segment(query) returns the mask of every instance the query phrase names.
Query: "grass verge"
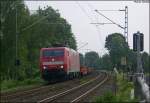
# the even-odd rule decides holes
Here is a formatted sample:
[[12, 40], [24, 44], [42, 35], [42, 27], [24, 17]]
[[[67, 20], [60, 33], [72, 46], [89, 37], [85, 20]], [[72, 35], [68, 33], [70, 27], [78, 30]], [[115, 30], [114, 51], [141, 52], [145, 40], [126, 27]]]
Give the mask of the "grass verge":
[[26, 89], [31, 88], [38, 85], [42, 85], [44, 82], [41, 78], [37, 77], [38, 78], [30, 79], [26, 79], [22, 81], [12, 80], [5, 80], [1, 82], [1, 93], [7, 92], [11, 92], [22, 89]]
[[122, 74], [118, 74], [117, 77], [117, 91], [115, 96], [114, 93], [111, 91], [107, 91], [109, 92], [104, 93], [104, 95], [96, 97], [95, 100], [95, 102], [99, 103], [100, 102], [104, 103], [102, 102], [108, 102], [112, 103], [117, 102], [136, 102], [136, 101], [135, 99], [131, 99], [130, 97], [131, 89], [135, 88], [134, 87], [133, 83], [132, 82], [128, 82], [127, 80], [123, 78], [123, 74], [121, 73]]

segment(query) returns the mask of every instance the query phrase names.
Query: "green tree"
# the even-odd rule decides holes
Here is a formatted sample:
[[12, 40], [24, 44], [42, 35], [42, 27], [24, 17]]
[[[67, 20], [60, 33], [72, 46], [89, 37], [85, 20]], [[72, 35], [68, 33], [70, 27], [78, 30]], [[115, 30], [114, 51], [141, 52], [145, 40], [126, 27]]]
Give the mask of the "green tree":
[[[71, 26], [65, 19], [61, 17], [59, 12], [51, 7], [47, 7], [43, 9], [42, 10], [39, 6], [39, 10], [36, 12], [31, 14], [28, 9], [25, 5], [23, 1], [24, 0], [15, 0], [7, 1], [7, 0], [1, 2], [1, 21], [2, 27], [0, 36], [1, 38], [1, 47], [2, 49], [0, 50], [1, 54], [1, 80], [8, 79], [13, 79], [22, 80], [26, 78], [31, 78], [36, 76], [40, 76], [39, 73], [39, 56], [40, 48], [47, 47], [51, 47], [53, 44], [58, 43], [63, 43], [65, 42], [70, 48], [77, 49], [76, 42], [74, 35], [71, 30]], [[21, 65], [17, 66], [15, 64], [15, 60], [18, 59], [21, 61]], [[17, 34], [16, 31], [16, 23], [17, 25]], [[16, 34], [18, 35], [16, 40]]]
[[104, 54], [101, 58], [100, 62], [101, 60], [100, 64], [101, 68], [107, 70], [112, 70], [113, 68], [110, 56], [109, 54]]
[[97, 53], [93, 51], [89, 52], [88, 51], [85, 55], [85, 65], [89, 67], [97, 68], [98, 70], [99, 66], [99, 57], [98, 53]]
[[150, 69], [149, 62], [150, 64], [149, 57], [148, 53], [144, 52], [143, 51], [142, 56], [141, 58], [144, 71], [145, 72], [150, 72], [149, 69]]
[[127, 62], [128, 60], [127, 64], [129, 68], [129, 71], [136, 72], [137, 62], [137, 55], [135, 51], [134, 53], [134, 51], [130, 49], [127, 56]]
[[[17, 23], [18, 37], [19, 39], [17, 47], [18, 46], [22, 46], [23, 41], [20, 37], [20, 35], [21, 35], [25, 35], [23, 33], [21, 34], [19, 30], [23, 27], [26, 26], [27, 19], [29, 16], [29, 12], [27, 8], [26, 9], [23, 0], [13, 0], [9, 1], [5, 0], [7, 1], [1, 1], [1, 27], [2, 25], [1, 34], [1, 68], [1, 79], [7, 79], [14, 78], [14, 79], [18, 78], [19, 72], [22, 70], [20, 70], [14, 65], [17, 58], [17, 56], [15, 56], [20, 54], [16, 52], [19, 51], [17, 50], [21, 48], [16, 49], [16, 23]], [[20, 75], [22, 75], [21, 72]], [[17, 19], [17, 22], [16, 21]]]
[[119, 68], [121, 64], [121, 59], [122, 57], [126, 57], [128, 53], [129, 47], [128, 48], [128, 44], [125, 40], [125, 37], [121, 34], [117, 33], [113, 33], [113, 34], [108, 35], [108, 37], [106, 37], [106, 41], [105, 46], [109, 52], [111, 59], [111, 60], [113, 64], [113, 66], [117, 66], [117, 68]]
[[[30, 70], [33, 70], [35, 74], [36, 75], [38, 75], [39, 74], [37, 70], [39, 69], [36, 69], [40, 66], [38, 65], [39, 61], [39, 52], [40, 48], [46, 47], [50, 47], [56, 43], [60, 43], [62, 44], [67, 43], [70, 48], [76, 49], [76, 41], [72, 32], [71, 31], [71, 27], [68, 23], [64, 18], [60, 17], [60, 14], [55, 10], [51, 8], [53, 7], [48, 7], [42, 10], [40, 7], [39, 10], [36, 11], [38, 12], [31, 15], [31, 20], [33, 23], [39, 20], [41, 20], [41, 21], [36, 24], [36, 25], [31, 28], [28, 29], [29, 32], [27, 41], [28, 55], [28, 60], [30, 63]], [[36, 70], [37, 72], [36, 74], [35, 72]], [[42, 21], [41, 18], [42, 18], [43, 18]]]

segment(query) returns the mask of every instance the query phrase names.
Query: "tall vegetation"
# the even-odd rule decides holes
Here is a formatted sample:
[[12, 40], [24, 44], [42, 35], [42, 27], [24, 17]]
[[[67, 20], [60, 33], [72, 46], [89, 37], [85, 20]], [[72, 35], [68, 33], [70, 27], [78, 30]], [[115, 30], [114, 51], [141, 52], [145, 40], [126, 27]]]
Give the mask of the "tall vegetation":
[[[9, 1], [5, 0], [7, 1], [1, 1], [1, 27], [2, 25], [0, 38], [1, 42], [1, 50], [0, 48], [1, 56], [1, 73], [1, 80], [13, 79], [18, 80], [22, 80], [26, 78], [31, 78], [37, 76], [39, 76], [39, 52], [40, 48], [45, 47], [51, 47], [53, 44], [58, 43], [66, 43], [70, 48], [77, 49], [76, 42], [74, 35], [71, 30], [71, 26], [65, 19], [61, 17], [59, 12], [51, 7], [47, 7], [43, 9], [39, 8], [36, 12], [31, 14], [30, 12], [24, 3], [23, 0], [13, 0]], [[18, 65], [15, 64], [16, 60], [20, 61], [20, 64], [18, 61]]]
[[108, 70], [112, 70], [113, 68], [113, 66], [110, 55], [109, 54], [105, 54], [100, 58], [99, 65], [100, 63], [100, 68], [103, 69]]
[[[114, 66], [121, 70], [126, 71], [131, 71], [135, 72], [137, 67], [137, 56], [136, 52], [133, 51], [133, 50], [129, 48], [128, 44], [125, 39], [123, 35], [118, 33], [115, 33], [108, 35], [108, 38], [107, 36], [105, 46], [109, 52], [110, 57], [111, 61], [106, 63], [112, 64], [110, 63], [112, 63], [113, 68]], [[150, 69], [149, 65], [150, 61], [149, 63], [149, 56], [146, 52], [142, 52], [144, 53], [141, 53], [141, 59], [144, 71], [147, 72], [148, 72], [149, 67]], [[121, 61], [124, 56], [126, 59], [126, 63], [125, 68], [122, 64]], [[126, 70], [123, 70], [124, 69]]]
[[85, 64], [87, 67], [98, 68], [99, 68], [99, 57], [98, 53], [97, 53], [93, 51], [89, 52], [88, 51], [85, 55], [85, 57], [84, 61], [85, 59]]
[[117, 66], [119, 69], [119, 65], [121, 64], [121, 59], [122, 57], [126, 57], [128, 53], [129, 48], [127, 42], [125, 41], [125, 37], [123, 37], [123, 35], [118, 33], [114, 33], [110, 35], [108, 35], [108, 38], [107, 36], [105, 46], [109, 52], [111, 59], [111, 60], [113, 64], [113, 66]]
[[149, 72], [150, 74], [150, 69], [149, 71], [150, 67], [150, 55], [147, 54], [149, 53], [144, 52], [140, 55], [143, 55], [141, 56], [142, 58], [141, 59], [143, 68], [145, 72]]
[[[84, 57], [85, 65], [89, 67], [93, 67], [98, 69], [113, 70], [114, 67], [118, 67], [116, 68], [122, 71], [130, 71], [135, 72], [137, 67], [137, 53], [133, 51], [133, 50], [129, 48], [128, 44], [125, 39], [123, 35], [119, 33], [115, 33], [108, 35], [106, 38], [105, 47], [109, 52], [109, 54], [105, 54], [101, 57], [99, 57], [99, 56], [96, 52], [92, 51], [91, 52], [87, 52]], [[147, 54], [149, 53], [144, 52], [142, 53], [141, 54], [141, 59], [144, 71], [147, 72], [149, 72], [149, 63], [150, 63], [149, 59], [150, 55]], [[126, 58], [126, 63], [123, 65], [121, 61], [122, 61], [122, 58]]]
[[[27, 7], [22, 0], [2, 0], [1, 3], [1, 20], [0, 18], [1, 24], [0, 41], [1, 47], [0, 51], [1, 57], [0, 65], [1, 73], [0, 71], [1, 80], [16, 79], [14, 80], [22, 80], [26, 78], [31, 78], [39, 76], [39, 52], [40, 48], [45, 47], [50, 47], [56, 43], [60, 43], [67, 44], [71, 48], [75, 49], [75, 51], [77, 47], [76, 42], [74, 35], [71, 30], [71, 26], [65, 19], [61, 17], [59, 12], [51, 7], [47, 7], [43, 9], [39, 7], [39, 8], [36, 12], [31, 14]], [[115, 66], [121, 69], [121, 58], [126, 56], [127, 60], [127, 67], [133, 70], [136, 68], [136, 54], [133, 50], [129, 49], [128, 45], [121, 33], [114, 33], [107, 36], [105, 46], [109, 52], [109, 54], [106, 54], [101, 57], [96, 52], [92, 51], [85, 54], [85, 57], [80, 53], [81, 65], [84, 65], [99, 69], [104, 69], [111, 70]], [[149, 60], [150, 56], [145, 52], [141, 54], [142, 58], [143, 67], [145, 71], [149, 71]], [[16, 66], [16, 60], [20, 60], [17, 64], [21, 64]]]

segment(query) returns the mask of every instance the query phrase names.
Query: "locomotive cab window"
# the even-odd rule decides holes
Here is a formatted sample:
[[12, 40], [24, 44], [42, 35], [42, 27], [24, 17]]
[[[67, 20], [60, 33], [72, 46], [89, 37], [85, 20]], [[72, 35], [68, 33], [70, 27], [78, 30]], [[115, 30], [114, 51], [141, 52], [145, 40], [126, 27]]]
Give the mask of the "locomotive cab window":
[[43, 57], [47, 57], [56, 56], [64, 56], [64, 50], [44, 50], [43, 53]]

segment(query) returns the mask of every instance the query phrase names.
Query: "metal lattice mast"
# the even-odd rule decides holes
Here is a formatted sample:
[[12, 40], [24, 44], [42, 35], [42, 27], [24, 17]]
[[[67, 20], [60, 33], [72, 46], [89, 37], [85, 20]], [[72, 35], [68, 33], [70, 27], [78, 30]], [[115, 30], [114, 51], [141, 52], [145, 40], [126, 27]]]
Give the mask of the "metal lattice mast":
[[125, 37], [127, 42], [128, 42], [128, 8], [129, 7], [125, 6], [125, 21], [124, 34]]
[[[114, 24], [118, 26], [119, 27], [124, 30], [124, 36], [126, 40], [127, 43], [128, 41], [128, 8], [129, 7], [125, 6], [125, 9], [117, 10], [95, 10], [96, 12], [111, 22], [109, 23], [90, 23], [93, 24], [98, 24], [102, 25], [107, 24]], [[121, 11], [125, 12], [125, 20], [124, 18], [125, 22], [124, 26], [122, 26], [119, 24], [115, 22], [101, 13], [98, 11]]]

